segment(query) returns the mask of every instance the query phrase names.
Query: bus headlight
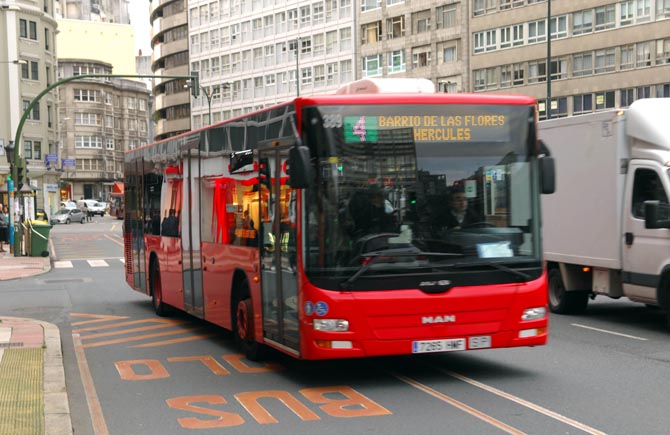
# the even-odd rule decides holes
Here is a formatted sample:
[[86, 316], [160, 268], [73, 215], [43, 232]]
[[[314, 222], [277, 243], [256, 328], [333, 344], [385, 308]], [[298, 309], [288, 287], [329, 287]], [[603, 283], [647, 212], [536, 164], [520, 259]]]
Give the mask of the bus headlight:
[[342, 319], [313, 319], [313, 326], [314, 330], [325, 331], [343, 332], [349, 330], [349, 321]]
[[546, 307], [536, 307], [534, 308], [525, 309], [522, 315], [522, 321], [526, 321], [542, 319], [542, 318], [546, 317]]

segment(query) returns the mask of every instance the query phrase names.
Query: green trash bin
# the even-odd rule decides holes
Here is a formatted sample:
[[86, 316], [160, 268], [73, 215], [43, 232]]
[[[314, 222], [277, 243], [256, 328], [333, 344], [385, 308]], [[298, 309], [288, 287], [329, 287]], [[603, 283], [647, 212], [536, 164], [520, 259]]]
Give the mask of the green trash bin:
[[35, 257], [49, 257], [49, 252], [48, 245], [49, 235], [52, 225], [45, 223], [33, 221], [31, 226], [30, 243], [30, 256]]

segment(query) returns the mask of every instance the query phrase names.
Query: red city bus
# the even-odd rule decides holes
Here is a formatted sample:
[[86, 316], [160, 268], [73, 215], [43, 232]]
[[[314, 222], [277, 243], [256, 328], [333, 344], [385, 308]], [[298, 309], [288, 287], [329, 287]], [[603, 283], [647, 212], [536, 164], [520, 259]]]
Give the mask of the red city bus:
[[[259, 359], [268, 346], [300, 359], [347, 358], [542, 345], [548, 341], [547, 282], [541, 254], [540, 194], [553, 192], [553, 159], [543, 155], [536, 134], [536, 102], [529, 97], [412, 92], [404, 93], [396, 80], [394, 93], [344, 93], [298, 97], [294, 100], [126, 152], [125, 165], [125, 242], [126, 280], [131, 287], [150, 296], [158, 316], [176, 308], [232, 331], [249, 359]], [[449, 206], [458, 203], [466, 219], [455, 223]], [[385, 81], [364, 80], [366, 86], [379, 89]]]

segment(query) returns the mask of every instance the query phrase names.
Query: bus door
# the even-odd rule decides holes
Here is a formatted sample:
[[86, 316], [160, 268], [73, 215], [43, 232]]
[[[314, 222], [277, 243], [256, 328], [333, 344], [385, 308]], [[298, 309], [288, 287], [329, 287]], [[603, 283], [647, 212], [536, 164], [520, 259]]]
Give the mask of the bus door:
[[261, 245], [260, 253], [261, 285], [264, 337], [289, 349], [299, 352], [298, 308], [296, 250], [296, 226], [295, 195], [286, 182], [288, 177], [286, 171], [289, 147], [278, 147], [273, 149], [259, 151], [259, 182], [260, 226], [259, 236]]
[[[132, 262], [127, 267], [127, 271], [132, 269], [133, 277], [133, 285], [135, 289], [146, 291], [146, 270], [144, 238], [144, 218], [143, 209], [144, 193], [143, 158], [134, 161], [132, 165], [127, 165], [126, 172], [126, 180], [130, 180], [129, 184], [130, 188], [127, 194], [133, 213], [126, 214], [124, 222], [125, 231], [131, 239], [131, 243], [125, 245], [131, 247]], [[126, 255], [126, 260], [129, 260], [128, 255]]]
[[200, 158], [189, 153], [184, 159], [184, 179], [181, 224], [182, 255], [184, 304], [184, 310], [190, 314], [200, 318], [204, 318], [201, 251], [200, 210]]

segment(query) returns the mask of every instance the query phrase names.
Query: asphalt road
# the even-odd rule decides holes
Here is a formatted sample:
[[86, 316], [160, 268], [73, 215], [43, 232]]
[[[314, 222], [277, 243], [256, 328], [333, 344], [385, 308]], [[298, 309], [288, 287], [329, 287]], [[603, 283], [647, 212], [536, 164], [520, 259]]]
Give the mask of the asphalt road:
[[164, 319], [154, 316], [149, 299], [125, 285], [120, 221], [105, 216], [90, 223], [55, 226], [51, 234], [54, 268], [49, 274], [10, 283], [0, 283], [0, 314], [44, 320], [60, 326], [71, 411], [76, 434], [214, 434], [229, 433], [262, 434], [332, 434], [355, 433], [378, 434], [470, 434], [667, 434], [670, 426], [666, 391], [670, 389], [670, 335], [662, 312], [622, 300], [596, 299], [583, 316], [552, 316], [549, 345], [536, 348], [492, 350], [411, 357], [322, 362], [300, 362], [276, 353], [264, 364], [252, 363], [241, 357], [226, 332], [183, 314]]

